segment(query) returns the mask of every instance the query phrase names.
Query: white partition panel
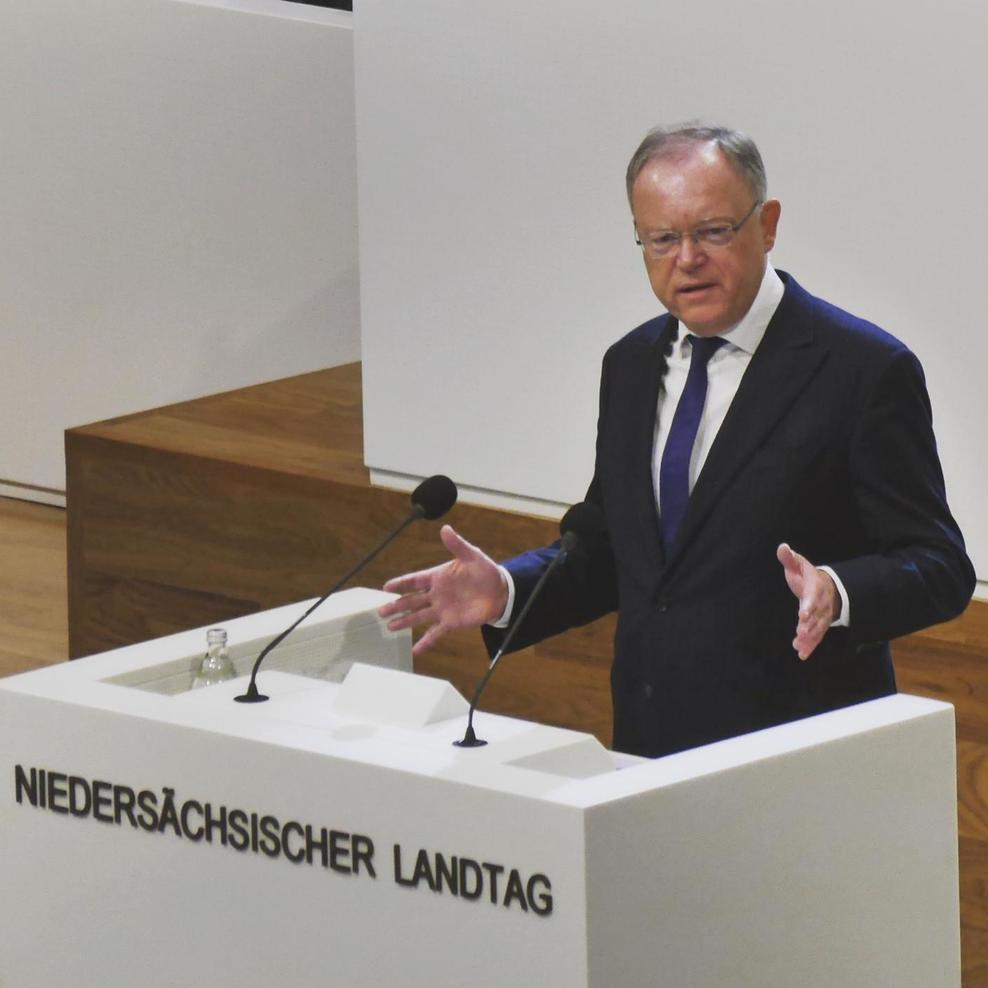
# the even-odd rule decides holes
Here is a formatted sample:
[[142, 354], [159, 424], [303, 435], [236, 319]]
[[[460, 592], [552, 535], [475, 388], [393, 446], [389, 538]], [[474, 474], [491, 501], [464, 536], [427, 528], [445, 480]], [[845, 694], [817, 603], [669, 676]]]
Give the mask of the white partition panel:
[[988, 202], [979, 192], [988, 142], [981, 120], [987, 79], [988, 5], [960, 0], [905, 9], [891, 0], [838, 0], [825, 4], [703, 0], [683, 6], [662, 0], [542, 0], [535, 4], [521, 0], [361, 0], [355, 11], [366, 462], [383, 477], [445, 471], [467, 486], [563, 504], [581, 498], [592, 468], [598, 365], [607, 344], [659, 310], [641, 269], [622, 184], [627, 160], [648, 127], [698, 117], [740, 126], [757, 138], [766, 159], [771, 191], [784, 203], [776, 262], [812, 291], [888, 328], [916, 350], [927, 371], [951, 500], [982, 578], [988, 577], [988, 519], [983, 510], [988, 334], [984, 333], [980, 287]]
[[64, 490], [62, 432], [65, 427], [359, 359], [351, 16], [343, 13], [274, 0], [204, 4], [164, 0], [31, 0], [0, 5], [0, 128], [4, 146], [0, 178], [0, 333], [3, 339], [3, 382], [0, 393], [0, 483]]

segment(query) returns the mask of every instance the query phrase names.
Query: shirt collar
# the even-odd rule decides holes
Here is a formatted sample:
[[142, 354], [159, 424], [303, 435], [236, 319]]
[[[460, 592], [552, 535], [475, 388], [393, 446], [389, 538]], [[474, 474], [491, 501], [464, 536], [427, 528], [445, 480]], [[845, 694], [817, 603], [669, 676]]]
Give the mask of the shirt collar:
[[[772, 265], [767, 263], [759, 289], [751, 306], [742, 319], [731, 328], [718, 335], [737, 349], [751, 356], [755, 353], [784, 294], [785, 287]], [[680, 331], [677, 353], [684, 359], [688, 359], [687, 337], [688, 333]]]
[[769, 323], [782, 299], [784, 292], [784, 285], [771, 264], [766, 264], [765, 272], [760, 286], [752, 305], [738, 324], [720, 335], [734, 346], [750, 355], [754, 354], [764, 335]]

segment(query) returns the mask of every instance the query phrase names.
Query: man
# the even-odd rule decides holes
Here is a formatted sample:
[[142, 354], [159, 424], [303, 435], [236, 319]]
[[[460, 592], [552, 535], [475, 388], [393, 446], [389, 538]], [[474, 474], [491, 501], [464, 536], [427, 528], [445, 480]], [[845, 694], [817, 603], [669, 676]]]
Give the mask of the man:
[[[612, 679], [615, 749], [657, 756], [892, 693], [896, 689], [888, 640], [959, 614], [973, 592], [974, 574], [946, 501], [922, 369], [904, 345], [878, 328], [813, 297], [766, 261], [777, 235], [781, 204], [768, 196], [760, 152], [746, 136], [723, 128], [688, 127], [650, 132], [630, 161], [626, 186], [647, 275], [667, 313], [638, 327], [610, 348], [603, 362], [595, 473], [586, 498], [604, 512], [607, 539], [558, 566], [513, 643], [519, 648], [618, 608]], [[403, 595], [380, 610], [393, 630], [425, 623], [419, 653], [450, 628], [483, 625], [488, 647], [495, 647], [510, 615], [519, 611], [556, 548], [528, 552], [500, 568], [446, 525], [440, 535], [453, 560], [432, 569], [392, 580], [384, 588]]]

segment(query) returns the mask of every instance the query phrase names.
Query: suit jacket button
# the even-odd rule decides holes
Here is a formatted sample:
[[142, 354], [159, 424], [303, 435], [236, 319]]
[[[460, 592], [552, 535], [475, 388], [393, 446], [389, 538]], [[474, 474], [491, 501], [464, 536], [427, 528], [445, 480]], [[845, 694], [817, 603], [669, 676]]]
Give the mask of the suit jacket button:
[[669, 604], [667, 600], [659, 600], [657, 606], [658, 613], [666, 613], [669, 608]]
[[651, 683], [642, 683], [642, 693], [646, 699], [651, 699], [654, 693], [654, 689]]

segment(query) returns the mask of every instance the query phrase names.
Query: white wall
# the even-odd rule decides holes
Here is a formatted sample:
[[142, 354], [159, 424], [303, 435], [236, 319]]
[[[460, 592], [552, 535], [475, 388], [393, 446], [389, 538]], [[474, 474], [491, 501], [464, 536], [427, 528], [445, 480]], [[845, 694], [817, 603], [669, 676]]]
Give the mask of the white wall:
[[0, 218], [0, 327], [3, 367], [0, 377], [0, 492], [46, 497], [19, 485], [64, 490], [62, 431], [69, 426], [359, 359], [351, 16], [338, 12], [272, 0], [230, 0], [208, 4], [163, 0], [5, 0], [0, 3]]
[[782, 0], [697, 0], [687, 5], [651, 0], [539, 0], [362, 0], [355, 14], [366, 458], [380, 477], [420, 476], [440, 469], [472, 488], [566, 504], [581, 498], [591, 474], [599, 360], [608, 343], [659, 311], [644, 276], [624, 196], [623, 169], [648, 127], [698, 117], [735, 124], [756, 136], [767, 162], [771, 192], [784, 203], [780, 240], [773, 259], [812, 291], [887, 327], [919, 353], [927, 372], [950, 497], [982, 579], [988, 576], [988, 513], [984, 511], [988, 348], [981, 292], [988, 200], [981, 192], [988, 142], [983, 125], [988, 5], [958, 0], [906, 8], [889, 0], [842, 0], [804, 5]]

